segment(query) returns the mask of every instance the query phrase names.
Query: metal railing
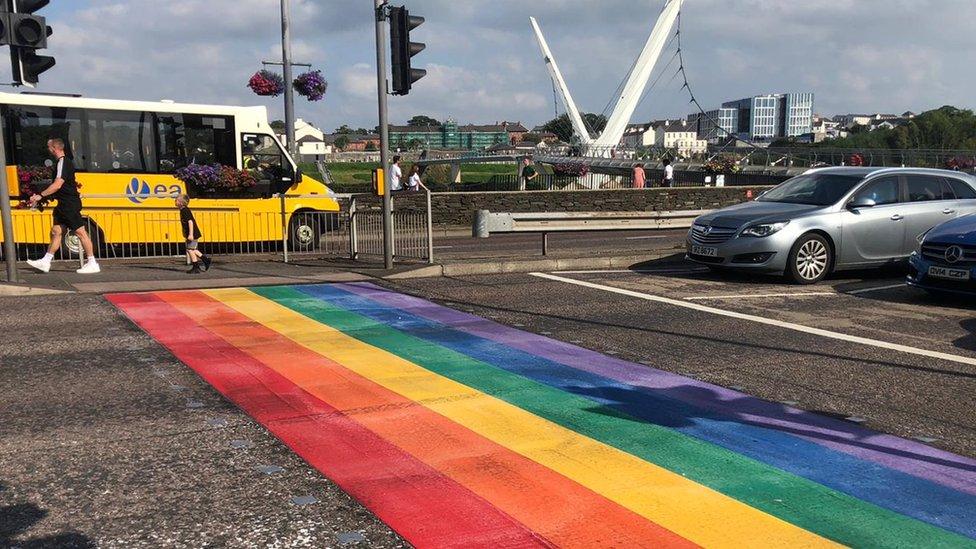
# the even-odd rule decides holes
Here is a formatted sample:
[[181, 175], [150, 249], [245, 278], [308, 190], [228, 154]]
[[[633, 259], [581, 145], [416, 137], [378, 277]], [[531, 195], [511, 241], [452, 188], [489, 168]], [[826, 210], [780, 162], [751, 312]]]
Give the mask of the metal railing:
[[[347, 258], [355, 260], [383, 256], [382, 210], [376, 207], [363, 207], [364, 202], [351, 195], [275, 195], [277, 207], [250, 211], [233, 206], [221, 207], [191, 207], [201, 233], [200, 250], [213, 255], [244, 255], [277, 257], [286, 262], [300, 256]], [[186, 247], [178, 209], [149, 207], [126, 209], [98, 204], [101, 199], [126, 199], [126, 195], [85, 195], [82, 213], [98, 260], [168, 258], [185, 256]], [[430, 192], [425, 187], [426, 211], [413, 209], [393, 212], [395, 257], [400, 260], [433, 262], [431, 206]], [[13, 220], [17, 259], [21, 261], [41, 257], [48, 247], [52, 224], [50, 210], [25, 212], [16, 210]], [[63, 234], [55, 260], [84, 261], [81, 243], [75, 233]], [[293, 199], [301, 202], [302, 208], [290, 212], [289, 203]], [[340, 210], [333, 211], [337, 202]]]

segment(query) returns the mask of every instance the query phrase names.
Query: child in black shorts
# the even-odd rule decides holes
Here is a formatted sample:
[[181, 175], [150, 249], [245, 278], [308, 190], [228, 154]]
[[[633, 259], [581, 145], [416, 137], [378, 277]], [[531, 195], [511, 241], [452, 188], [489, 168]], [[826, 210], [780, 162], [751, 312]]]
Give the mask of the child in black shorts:
[[180, 221], [184, 237], [186, 240], [186, 254], [191, 263], [191, 269], [186, 273], [191, 274], [197, 274], [201, 273], [200, 264], [202, 262], [204, 271], [208, 271], [211, 265], [212, 259], [208, 256], [203, 254], [199, 249], [199, 241], [202, 236], [202, 234], [192, 212], [189, 207], [189, 197], [185, 194], [181, 194], [176, 200], [175, 204], [180, 212]]

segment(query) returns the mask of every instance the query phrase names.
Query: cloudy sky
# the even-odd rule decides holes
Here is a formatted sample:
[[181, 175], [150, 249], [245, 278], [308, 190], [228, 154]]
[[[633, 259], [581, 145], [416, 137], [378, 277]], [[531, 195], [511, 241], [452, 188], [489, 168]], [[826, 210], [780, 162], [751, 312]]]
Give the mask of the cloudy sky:
[[[686, 0], [682, 16], [682, 41], [689, 80], [703, 106], [712, 108], [722, 101], [764, 92], [815, 91], [818, 112], [827, 113], [923, 110], [947, 104], [974, 107], [976, 40], [972, 37], [976, 11], [975, 0]], [[401, 123], [416, 113], [483, 124], [505, 119], [534, 124], [554, 116], [553, 90], [526, 18], [537, 16], [580, 107], [588, 111], [602, 112], [645, 42], [664, 0], [403, 0], [415, 14], [426, 16], [427, 22], [414, 32], [429, 48], [415, 59], [430, 72], [407, 98], [390, 98], [392, 121]], [[86, 96], [267, 106], [278, 117], [282, 101], [255, 97], [244, 85], [263, 60], [280, 59], [280, 0], [55, 0], [43, 11], [54, 30], [49, 50], [59, 64], [42, 76], [41, 91], [82, 93]], [[323, 70], [331, 85], [325, 100], [316, 104], [297, 98], [296, 114], [328, 130], [344, 123], [371, 128], [376, 125], [372, 0], [292, 0], [294, 58]], [[678, 63], [663, 67], [675, 50], [673, 45], [663, 56], [655, 73], [662, 76], [637, 110], [637, 121], [691, 113], [680, 78], [671, 80]]]

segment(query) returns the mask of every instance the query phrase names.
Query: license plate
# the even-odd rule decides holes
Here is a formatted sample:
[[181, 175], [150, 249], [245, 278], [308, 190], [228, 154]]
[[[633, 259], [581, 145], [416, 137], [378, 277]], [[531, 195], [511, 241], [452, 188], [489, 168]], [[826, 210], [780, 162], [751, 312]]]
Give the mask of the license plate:
[[713, 247], [692, 246], [691, 251], [693, 255], [698, 255], [708, 257], [717, 257], [718, 253], [718, 249]]
[[928, 269], [928, 275], [938, 278], [962, 281], [970, 280], [970, 271], [963, 269], [955, 269], [943, 267], [933, 266]]

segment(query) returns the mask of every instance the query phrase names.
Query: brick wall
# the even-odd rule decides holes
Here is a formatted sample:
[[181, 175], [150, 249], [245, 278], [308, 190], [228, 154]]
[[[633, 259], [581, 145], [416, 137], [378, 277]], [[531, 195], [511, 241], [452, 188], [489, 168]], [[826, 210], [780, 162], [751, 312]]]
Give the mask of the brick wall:
[[[432, 212], [435, 225], [471, 226], [475, 211], [482, 209], [498, 212], [577, 212], [600, 211], [651, 211], [715, 209], [747, 201], [749, 193], [754, 197], [767, 187], [746, 187], [656, 188], [639, 190], [575, 191], [472, 192], [436, 193], [432, 195]], [[423, 193], [394, 193], [395, 209], [400, 210], [422, 210], [426, 207]], [[369, 196], [359, 200], [359, 207], [381, 207], [380, 197]]]

